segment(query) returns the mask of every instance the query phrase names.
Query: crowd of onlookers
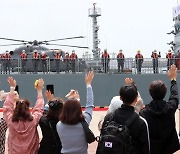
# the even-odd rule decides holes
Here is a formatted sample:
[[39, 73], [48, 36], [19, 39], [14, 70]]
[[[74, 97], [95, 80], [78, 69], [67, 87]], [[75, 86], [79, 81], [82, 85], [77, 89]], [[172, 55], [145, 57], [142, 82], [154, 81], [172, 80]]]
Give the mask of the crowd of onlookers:
[[[18, 70], [13, 70], [17, 67], [19, 67], [19, 71], [22, 73], [32, 72], [33, 73], [43, 72], [44, 74], [49, 72], [53, 72], [54, 71], [58, 73], [61, 72], [72, 72], [83, 71], [89, 67], [96, 67], [96, 66], [89, 65], [85, 63], [87, 62], [81, 63], [82, 59], [78, 59], [78, 57], [74, 50], [72, 50], [72, 53], [66, 52], [59, 50], [57, 50], [53, 52], [47, 52], [34, 50], [31, 54], [27, 53], [28, 52], [24, 50], [19, 54], [15, 54], [11, 52], [7, 51], [4, 53], [0, 54], [1, 73], [5, 74], [9, 73], [9, 75], [11, 71], [16, 71]], [[104, 49], [104, 53], [103, 51], [98, 60], [102, 63], [97, 65], [99, 65], [98, 71], [106, 73], [109, 72], [111, 58], [114, 60], [110, 55], [107, 50], [108, 49]], [[123, 52], [124, 51], [120, 49], [116, 57], [117, 65], [116, 63], [114, 64], [118, 66], [114, 66], [112, 67], [117, 68], [116, 72], [121, 73], [125, 73], [127, 70], [132, 68], [125, 68], [125, 63], [127, 63], [126, 57]], [[146, 62], [144, 62], [144, 57], [140, 50], [137, 50], [137, 54], [134, 57], [134, 64], [132, 61], [128, 61], [128, 65], [129, 65], [135, 68], [137, 73], [140, 74], [143, 66]], [[167, 70], [169, 70], [170, 66], [174, 63], [177, 67], [179, 71], [180, 69], [180, 54], [179, 50], [176, 54], [169, 50], [168, 51], [167, 55], [166, 53], [167, 64]], [[151, 55], [152, 61], [152, 66], [154, 75], [155, 74], [159, 73], [159, 58], [161, 58], [161, 53], [156, 50], [154, 50]], [[12, 55], [14, 54], [15, 56]]]
[[[87, 154], [88, 145], [90, 136], [88, 128], [84, 126], [84, 122], [88, 126], [92, 119], [92, 114], [94, 106], [94, 101], [93, 90], [91, 84], [94, 77], [94, 72], [90, 71], [85, 75], [86, 95], [87, 100], [84, 113], [82, 111], [80, 101], [80, 97], [77, 90], [71, 90], [66, 96], [66, 101], [59, 97], [55, 97], [50, 91], [46, 91], [45, 95], [47, 99], [48, 103], [44, 105], [44, 98], [42, 92], [44, 85], [43, 79], [36, 80], [34, 86], [37, 92], [37, 101], [31, 112], [29, 108], [30, 104], [29, 100], [23, 98], [19, 98], [19, 94], [15, 90], [16, 84], [16, 80], [11, 77], [7, 79], [10, 89], [9, 93], [1, 93], [1, 97], [5, 99], [3, 106], [3, 116], [0, 121], [0, 153], [4, 154], [5, 146], [5, 133], [8, 127], [9, 130], [8, 137], [8, 154], [57, 154], [61, 153], [66, 154]], [[160, 80], [152, 81], [149, 87], [149, 91], [152, 101], [148, 104], [144, 106], [143, 101], [138, 90], [138, 85], [135, 84], [132, 78], [126, 78], [125, 81], [124, 86], [120, 87], [119, 94], [120, 95], [113, 98], [108, 110], [107, 114], [98, 126], [100, 130], [100, 136], [96, 137], [98, 144], [96, 152], [98, 154], [116, 154], [123, 153], [146, 154], [172, 154], [180, 149], [180, 145], [175, 126], [175, 113], [179, 105], [178, 89], [176, 81], [177, 75], [177, 69], [175, 65], [171, 65], [168, 72], [168, 76], [171, 83], [169, 100], [165, 101], [164, 99], [167, 91], [167, 88], [164, 82]], [[40, 142], [37, 128], [38, 124], [40, 126], [42, 133], [42, 139]], [[45, 106], [46, 111], [43, 110]]]

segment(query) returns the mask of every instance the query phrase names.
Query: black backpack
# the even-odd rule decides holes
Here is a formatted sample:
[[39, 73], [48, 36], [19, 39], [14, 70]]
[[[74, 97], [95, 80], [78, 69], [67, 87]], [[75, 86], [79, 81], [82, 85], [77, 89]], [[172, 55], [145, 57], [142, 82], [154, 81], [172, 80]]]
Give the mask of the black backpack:
[[135, 150], [133, 146], [131, 135], [130, 135], [128, 127], [135, 119], [139, 117], [137, 114], [134, 114], [132, 118], [126, 121], [124, 125], [119, 124], [114, 121], [113, 122], [114, 114], [113, 114], [111, 115], [110, 116], [109, 121], [107, 121], [101, 130], [101, 133], [99, 138], [97, 138], [98, 144], [96, 154], [135, 154]]

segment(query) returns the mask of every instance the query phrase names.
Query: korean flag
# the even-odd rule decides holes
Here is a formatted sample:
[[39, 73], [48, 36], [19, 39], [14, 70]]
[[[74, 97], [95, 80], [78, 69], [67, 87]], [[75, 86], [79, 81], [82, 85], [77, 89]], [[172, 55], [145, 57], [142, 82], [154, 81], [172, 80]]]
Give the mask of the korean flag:
[[105, 147], [110, 148], [112, 148], [112, 142], [105, 142]]

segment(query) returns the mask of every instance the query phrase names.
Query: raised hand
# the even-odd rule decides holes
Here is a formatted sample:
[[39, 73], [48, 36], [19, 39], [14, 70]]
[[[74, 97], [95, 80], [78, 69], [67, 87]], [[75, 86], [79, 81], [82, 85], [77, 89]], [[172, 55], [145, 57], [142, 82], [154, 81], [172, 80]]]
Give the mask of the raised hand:
[[134, 84], [134, 82], [132, 78], [125, 78], [125, 84], [128, 85]]
[[173, 65], [175, 64], [171, 65], [170, 69], [168, 71], [168, 76], [170, 80], [171, 80], [175, 79], [176, 81], [177, 75], [177, 69], [175, 65]]
[[80, 99], [80, 97], [78, 91], [76, 90], [71, 89], [71, 90], [65, 97], [69, 99], [73, 99], [71, 98], [76, 99]]
[[[19, 93], [18, 95], [17, 91], [14, 91], [16, 86], [16, 80], [11, 77], [8, 77], [7, 81], [8, 81], [10, 88], [10, 92], [13, 96], [14, 103], [15, 102], [19, 99]], [[7, 95], [6, 94], [6, 96], [7, 96]]]
[[40, 78], [36, 84], [36, 87], [35, 87], [37, 90], [38, 91], [43, 89], [44, 87], [44, 81], [41, 77], [41, 80]]
[[86, 85], [90, 85], [94, 77], [94, 72], [93, 71], [89, 71], [85, 76], [85, 81]]
[[16, 80], [11, 77], [8, 77], [7, 81], [8, 81], [10, 87], [14, 87], [15, 89], [16, 85]]

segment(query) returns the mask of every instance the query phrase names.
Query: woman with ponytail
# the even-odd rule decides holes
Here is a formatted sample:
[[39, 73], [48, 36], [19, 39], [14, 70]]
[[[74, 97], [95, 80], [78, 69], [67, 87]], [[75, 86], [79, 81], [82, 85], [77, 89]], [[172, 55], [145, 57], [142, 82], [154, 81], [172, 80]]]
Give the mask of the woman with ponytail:
[[37, 91], [37, 100], [35, 105], [31, 113], [29, 109], [30, 103], [27, 99], [19, 99], [19, 97], [18, 93], [14, 91], [16, 86], [16, 80], [15, 80], [11, 77], [9, 77], [8, 80], [10, 87], [10, 91], [4, 103], [3, 108], [3, 115], [9, 129], [8, 140], [8, 154], [37, 154], [38, 149], [39, 145], [39, 138], [37, 128], [40, 119], [43, 113], [44, 101], [43, 94], [42, 96], [42, 91], [44, 83], [43, 79], [38, 79], [38, 83], [35, 87]]

